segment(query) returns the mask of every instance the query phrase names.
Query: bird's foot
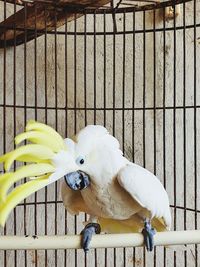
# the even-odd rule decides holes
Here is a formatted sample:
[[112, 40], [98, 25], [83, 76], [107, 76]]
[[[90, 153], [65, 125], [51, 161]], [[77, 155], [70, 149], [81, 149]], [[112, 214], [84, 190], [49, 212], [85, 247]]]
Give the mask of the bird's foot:
[[148, 251], [152, 251], [154, 247], [154, 236], [156, 233], [156, 232], [154, 228], [152, 228], [150, 221], [148, 221], [146, 220], [144, 224], [144, 230], [143, 228], [142, 233], [144, 237], [144, 243], [147, 250]]
[[82, 247], [85, 253], [87, 253], [89, 250], [89, 246], [93, 235], [96, 234], [100, 234], [101, 230], [101, 228], [99, 224], [97, 223], [90, 223], [85, 226], [85, 227], [81, 232], [82, 238], [82, 242], [81, 240]]

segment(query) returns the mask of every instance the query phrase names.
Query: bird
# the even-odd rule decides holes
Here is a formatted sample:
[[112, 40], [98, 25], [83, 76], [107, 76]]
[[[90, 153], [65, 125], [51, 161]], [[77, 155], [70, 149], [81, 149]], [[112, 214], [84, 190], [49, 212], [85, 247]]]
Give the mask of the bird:
[[64, 180], [61, 190], [62, 198], [65, 208], [72, 214], [77, 215], [81, 212], [85, 212], [90, 216], [82, 232], [82, 246], [85, 252], [89, 251], [90, 242], [93, 235], [101, 232], [110, 233], [140, 232], [143, 234], [145, 245], [148, 251], [152, 251], [154, 246], [154, 236], [156, 231], [165, 231], [170, 230], [171, 222], [171, 216], [168, 195], [158, 178], [148, 170], [130, 161], [124, 157], [117, 139], [108, 133], [107, 129], [99, 125], [88, 125], [75, 136], [74, 140], [70, 139], [65, 140], [67, 146], [71, 151], [71, 166], [74, 165], [73, 170], [64, 175]]
[[[100, 125], [89, 125], [82, 129], [72, 138], [67, 138], [63, 139], [53, 128], [45, 124], [33, 120], [28, 122], [24, 133], [19, 134], [15, 139], [15, 144], [18, 145], [25, 141], [30, 143], [17, 147], [12, 151], [0, 157], [0, 163], [4, 164], [5, 172], [0, 178], [0, 225], [4, 226], [9, 214], [15, 206], [29, 195], [50, 184], [62, 178], [61, 194], [64, 206], [70, 214], [77, 215], [81, 212], [87, 213], [90, 217], [84, 224], [83, 230], [81, 232], [81, 243], [83, 250], [87, 253], [90, 248], [90, 242], [93, 235], [104, 233], [116, 233], [141, 232], [144, 237], [144, 241], [147, 251], [152, 251], [154, 247], [154, 237], [157, 231], [166, 231], [170, 230], [171, 222], [171, 216], [168, 195], [162, 184], [156, 176], [146, 169], [128, 160], [122, 153], [118, 140], [108, 132], [106, 128]], [[14, 161], [20, 161], [25, 162], [28, 164], [13, 171], [9, 171]], [[9, 190], [14, 183], [26, 177], [30, 179], [12, 190], [11, 193]]]

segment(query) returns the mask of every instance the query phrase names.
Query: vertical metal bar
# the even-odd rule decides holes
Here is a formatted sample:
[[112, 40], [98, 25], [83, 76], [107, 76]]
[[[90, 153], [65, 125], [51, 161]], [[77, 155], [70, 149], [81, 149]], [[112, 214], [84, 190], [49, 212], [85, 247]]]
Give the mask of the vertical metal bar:
[[146, 27], [145, 23], [146, 17], [146, 13], [147, 12], [143, 11], [143, 163], [144, 167], [146, 166], [145, 151], [146, 146], [145, 137], [145, 114], [146, 98], [146, 94], [145, 96], [146, 90]]
[[103, 17], [103, 41], [104, 45], [103, 49], [104, 59], [104, 71], [103, 82], [104, 84], [103, 89], [104, 87], [103, 91], [103, 95], [104, 101], [103, 105], [104, 115], [104, 126], [106, 126], [106, 104], [107, 100], [106, 95], [106, 80], [107, 82], [106, 76], [107, 68], [106, 59], [107, 55], [106, 46], [107, 42], [106, 33], [106, 14], [104, 10]]
[[[103, 97], [104, 101], [103, 105], [104, 115], [104, 127], [106, 127], [106, 117], [107, 119], [106, 112], [106, 104], [107, 100], [106, 93], [106, 87], [107, 75], [106, 77], [107, 70], [106, 57], [107, 59], [106, 43], [107, 45], [106, 32], [106, 14], [104, 10], [103, 17], [103, 42], [104, 44], [103, 48], [104, 60], [104, 69], [103, 80], [104, 84], [103, 89]], [[107, 248], [105, 248], [105, 261], [104, 263], [105, 267], [107, 266]]]
[[87, 14], [85, 11], [84, 18], [84, 102], [85, 118], [85, 127], [87, 124]]
[[[184, 186], [184, 230], [188, 229], [187, 228], [187, 209], [186, 211], [187, 203], [187, 199], [186, 195], [187, 191], [186, 186], [186, 176], [187, 170], [186, 165], [187, 161], [186, 150], [186, 28], [185, 9], [185, 3], [183, 3], [183, 149], [184, 153], [183, 158], [183, 168]], [[184, 254], [184, 263], [185, 267], [187, 267], [187, 251], [185, 251]]]
[[[87, 13], [85, 10], [84, 17], [84, 104], [85, 126], [87, 125]], [[84, 257], [85, 263], [85, 267], [87, 266], [87, 253], [85, 253]], [[87, 221], [87, 215], [85, 212], [85, 221]]]
[[[55, 18], [54, 16], [55, 22], [55, 29], [54, 42], [55, 52], [54, 50], [55, 56], [55, 90], [55, 123], [55, 127], [57, 131], [58, 127], [58, 96], [57, 89], [58, 85], [57, 80], [57, 11], [55, 6]], [[57, 201], [58, 197], [57, 195], [58, 183], [56, 180], [55, 187], [55, 235], [57, 235]], [[55, 266], [57, 266], [57, 250], [55, 250]]]
[[[45, 123], [47, 123], [48, 119], [48, 114], [47, 110], [48, 104], [48, 93], [47, 88], [48, 84], [47, 79], [47, 13], [48, 15], [47, 11], [46, 6], [45, 4], [45, 27], [44, 44], [45, 62], [44, 61], [45, 65], [44, 71], [45, 79]], [[44, 214], [45, 218], [45, 235], [47, 235], [47, 223], [48, 225], [47, 216], [47, 187], [45, 187], [45, 210]], [[45, 265], [46, 267], [48, 263], [47, 258], [47, 250], [45, 250]]]
[[[174, 16], [173, 21], [174, 31], [173, 29], [174, 39], [173, 43], [174, 47], [174, 51], [173, 56], [174, 56], [173, 67], [173, 105], [173, 148], [174, 168], [173, 173], [174, 171], [174, 230], [176, 230], [176, 226], [177, 220], [176, 215], [177, 217], [176, 202], [176, 191], [177, 193], [176, 185], [177, 187], [176, 178], [176, 15], [175, 17], [176, 11], [176, 5], [174, 5]], [[176, 267], [176, 253], [174, 250], [174, 267]]]
[[77, 65], [76, 67], [77, 61], [77, 15], [75, 12], [74, 17], [75, 15], [74, 22], [74, 126], [75, 124], [74, 132], [76, 135], [77, 127], [77, 102], [76, 104], [77, 98]]
[[[126, 60], [126, 23], [126, 14], [124, 10], [123, 15], [123, 48], [122, 46], [123, 53], [122, 66], [123, 64], [122, 77], [122, 148], [123, 154], [125, 151], [125, 74], [126, 70], [125, 66]], [[124, 248], [123, 251], [123, 255], [124, 267], [126, 266], [126, 248]]]
[[[7, 63], [6, 46], [6, 30], [4, 33], [4, 40], [3, 57], [3, 130], [4, 128], [3, 135], [3, 153], [7, 152], [6, 151], [6, 116], [6, 101], [7, 103], [6, 95], [7, 97], [6, 90], [6, 79]], [[7, 267], [7, 253], [8, 252], [4, 251], [4, 266]], [[6, 20], [6, 0], [4, 0], [4, 20]], [[4, 235], [8, 234], [7, 233], [7, 226], [5, 226], [4, 229]]]
[[[24, 38], [24, 126], [26, 125], [27, 117], [27, 89], [26, 91], [27, 79], [27, 46], [26, 42], [27, 44], [27, 3], [25, 3], [24, 8], [24, 29], [25, 33]], [[27, 233], [26, 216], [26, 198], [24, 201], [24, 235], [28, 234]], [[25, 266], [27, 266], [27, 253], [25, 250]], [[26, 182], [26, 178], [25, 177], [24, 182]]]
[[[44, 75], [45, 91], [45, 123], [47, 123], [47, 107], [48, 103], [47, 96], [47, 12], [46, 7], [45, 5], [44, 15], [45, 13], [44, 20], [45, 26], [44, 43], [44, 51], [45, 55], [44, 60], [45, 61], [44, 64]], [[48, 192], [45, 192], [45, 196], [47, 193]], [[45, 198], [45, 203], [46, 201], [46, 196]], [[45, 223], [45, 228], [46, 226], [46, 221]], [[45, 188], [46, 190], [46, 187]], [[46, 219], [46, 216], [45, 217]]]
[[[165, 108], [166, 104], [166, 55], [165, 51], [166, 45], [166, 20], [165, 16], [166, 12], [165, 13], [165, 8], [163, 8], [163, 179], [165, 189], [166, 187], [166, 106]], [[164, 262], [163, 266], [166, 267], [166, 248], [164, 248]]]
[[114, 0], [112, 0], [110, 1], [110, 5], [111, 7], [113, 12], [112, 12], [113, 26], [113, 30], [116, 34], [117, 30], [116, 15], [114, 4]]
[[[13, 56], [13, 105], [14, 107], [13, 112], [13, 116], [14, 122], [13, 120], [14, 132], [14, 136], [16, 136], [16, 25], [15, 20], [13, 25], [14, 29], [14, 39]], [[14, 235], [18, 234], [17, 233], [16, 216], [16, 209], [14, 209]], [[17, 253], [15, 250], [14, 254], [15, 262], [15, 266], [17, 263]], [[16, 1], [14, 4], [14, 19], [16, 16]], [[16, 163], [14, 163], [14, 170], [16, 167]], [[14, 183], [14, 188], [16, 185], [16, 183]], [[15, 149], [15, 144], [14, 147]]]
[[[14, 137], [16, 134], [16, 24], [15, 21], [13, 26], [14, 28], [14, 38], [13, 55], [13, 104], [14, 108], [13, 113], [14, 111], [14, 117], [13, 115], [14, 119], [13, 123], [14, 125]], [[14, 4], [14, 19], [16, 16], [16, 1]], [[16, 234], [16, 228], [14, 224], [15, 229], [14, 232], [14, 234]], [[15, 213], [15, 210], [14, 211]]]
[[[96, 11], [94, 11], [94, 26], [93, 24], [94, 28], [94, 41], [93, 45], [94, 49], [94, 124], [96, 124], [96, 74], [97, 70], [96, 65]], [[96, 249], [95, 250], [95, 265], [97, 261]]]
[[[194, 19], [193, 21], [194, 25], [194, 195], [195, 219], [195, 228], [196, 230], [198, 226], [197, 207], [197, 73], [196, 75], [197, 69], [196, 61], [197, 55], [197, 51], [196, 47], [197, 43], [196, 24], [197, 12], [197, 2], [198, 1], [194, 0], [194, 11], [193, 15]], [[198, 266], [198, 249], [196, 244], [195, 247], [195, 265]]]
[[[93, 15], [94, 22], [93, 26], [94, 34], [93, 44], [94, 52], [94, 74], [93, 72], [94, 80], [94, 125], [96, 125], [96, 75], [97, 71], [96, 58], [96, 11], [94, 11], [94, 17]], [[95, 255], [95, 267], [97, 267], [97, 249], [94, 249]]]
[[123, 66], [122, 75], [122, 144], [123, 142], [122, 148], [124, 154], [125, 146], [125, 75], [126, 69], [125, 65], [126, 61], [126, 23], [125, 25], [126, 19], [126, 14], [124, 10], [123, 15], [123, 48], [122, 46], [123, 53], [123, 57], [122, 61]]
[[[146, 123], [145, 113], [146, 114], [145, 110], [146, 104], [146, 27], [145, 23], [146, 17], [146, 13], [147, 12], [143, 11], [143, 163], [144, 169], [146, 166], [146, 142], [145, 137], [146, 133], [145, 129]], [[143, 257], [144, 261], [143, 262], [144, 266], [146, 266], [146, 252], [144, 248], [143, 249]]]
[[[115, 71], [116, 63], [116, 36], [115, 32], [113, 32], [113, 135], [115, 135], [115, 93], [116, 87], [115, 89], [115, 84], [116, 80], [115, 82], [116, 70]], [[114, 26], [113, 25], [113, 29], [114, 31]]]
[[[77, 96], [77, 15], [75, 12], [74, 17], [75, 15], [74, 22], [74, 132], [76, 135], [77, 129]], [[75, 234], [77, 234], [77, 217], [75, 214]], [[77, 261], [77, 250], [75, 250], [75, 267], [77, 267], [78, 266]]]
[[[37, 6], [36, 4], [34, 8], [35, 18], [35, 24], [34, 41], [34, 72], [35, 78], [34, 76], [35, 84], [35, 118], [37, 121]], [[34, 214], [35, 216], [34, 221], [34, 225], [35, 229], [34, 230], [34, 234], [37, 235], [37, 192], [35, 193], [34, 206]], [[35, 250], [35, 256], [34, 254], [35, 260], [35, 266], [37, 267], [37, 250]]]
[[[65, 131], [65, 135], [67, 138], [68, 134], [68, 50], [67, 52], [68, 46], [68, 38], [67, 15], [67, 10], [65, 10], [65, 124], [66, 122]], [[67, 222], [68, 216], [67, 211], [65, 208], [65, 234], [67, 234]], [[67, 266], [67, 250], [65, 250], [64, 261], [64, 266]]]
[[[154, 10], [153, 13], [153, 88], [154, 86], [153, 93], [153, 108], [154, 126], [153, 133], [154, 139], [153, 137], [154, 143], [154, 173], [156, 176], [156, 154], [157, 148], [156, 143], [157, 145], [156, 134], [156, 10]], [[154, 249], [154, 266], [156, 266], [156, 246]]]
[[[114, 24], [113, 25], [113, 134], [115, 137], [115, 102], [116, 98], [115, 97], [116, 83], [115, 79], [116, 73], [116, 34]], [[114, 247], [114, 266], [116, 266], [116, 250]]]
[[[132, 157], [133, 163], [135, 160], [135, 148], [134, 150], [135, 144], [135, 136], [134, 132], [135, 128], [135, 23], [136, 25], [135, 16], [135, 12], [133, 12], [133, 60], [132, 58], [133, 64], [133, 77], [132, 84], [133, 88], [132, 101]], [[133, 248], [133, 256], [135, 259], [136, 250], [137, 249]], [[135, 267], [135, 260], [133, 260], [133, 267]]]

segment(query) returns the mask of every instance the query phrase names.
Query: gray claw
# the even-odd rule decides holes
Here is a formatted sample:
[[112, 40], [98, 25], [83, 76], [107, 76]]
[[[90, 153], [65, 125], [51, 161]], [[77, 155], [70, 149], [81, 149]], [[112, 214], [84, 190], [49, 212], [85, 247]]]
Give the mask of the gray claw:
[[96, 223], [90, 223], [86, 225], [84, 229], [83, 229], [81, 233], [82, 237], [81, 243], [82, 245], [82, 247], [85, 253], [87, 253], [89, 250], [89, 246], [93, 235], [95, 234], [99, 234], [101, 231], [100, 225]]
[[154, 245], [154, 236], [156, 232], [154, 228], [152, 228], [151, 223], [149, 221], [145, 221], [144, 226], [144, 230], [143, 228], [142, 233], [144, 237], [144, 243], [146, 247], [147, 251], [153, 251]]

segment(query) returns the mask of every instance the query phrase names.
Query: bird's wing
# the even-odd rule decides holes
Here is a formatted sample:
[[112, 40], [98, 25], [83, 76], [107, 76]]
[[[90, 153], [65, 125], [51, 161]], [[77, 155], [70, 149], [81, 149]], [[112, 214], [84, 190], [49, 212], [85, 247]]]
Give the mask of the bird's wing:
[[134, 164], [130, 164], [122, 168], [118, 174], [117, 179], [119, 183], [143, 208], [147, 209], [150, 213], [152, 218], [154, 217], [159, 218], [164, 221], [167, 229], [169, 229], [171, 224], [171, 216], [170, 212], [168, 195], [160, 181], [152, 173], [138, 165]]
[[65, 207], [72, 215], [79, 214], [79, 212], [84, 212], [89, 214], [89, 210], [84, 201], [80, 192], [81, 191], [75, 191], [69, 188], [66, 184], [66, 182], [63, 182], [62, 185], [61, 190], [61, 194], [63, 202], [63, 203]]

